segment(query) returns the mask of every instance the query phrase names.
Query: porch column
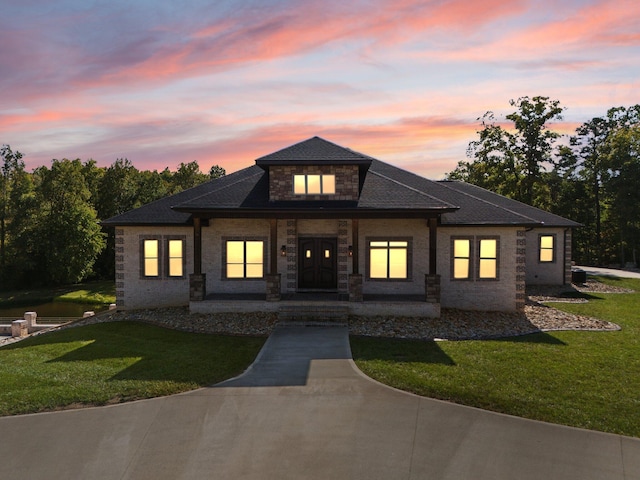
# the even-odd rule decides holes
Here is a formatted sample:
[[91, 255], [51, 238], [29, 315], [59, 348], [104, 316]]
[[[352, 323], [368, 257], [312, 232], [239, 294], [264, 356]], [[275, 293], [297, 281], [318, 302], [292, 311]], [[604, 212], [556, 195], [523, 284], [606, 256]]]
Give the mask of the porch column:
[[428, 218], [429, 236], [429, 275], [436, 275], [437, 271], [437, 218]]
[[437, 274], [437, 227], [438, 219], [434, 217], [428, 219], [429, 235], [429, 273], [425, 275], [425, 292], [426, 302], [431, 303], [440, 303], [441, 298], [440, 275]]
[[362, 276], [359, 272], [359, 219], [352, 219], [352, 244], [351, 249], [352, 255], [352, 274], [349, 275], [349, 301], [354, 302], [363, 302], [363, 280]]
[[189, 276], [190, 296], [190, 301], [203, 301], [206, 295], [206, 274], [202, 274], [202, 241], [201, 218], [195, 216], [193, 220], [194, 224], [194, 273]]
[[277, 272], [278, 254], [278, 244], [277, 223], [277, 219], [270, 219], [270, 255], [269, 272], [266, 276], [266, 301], [279, 301], [281, 296], [281, 275]]

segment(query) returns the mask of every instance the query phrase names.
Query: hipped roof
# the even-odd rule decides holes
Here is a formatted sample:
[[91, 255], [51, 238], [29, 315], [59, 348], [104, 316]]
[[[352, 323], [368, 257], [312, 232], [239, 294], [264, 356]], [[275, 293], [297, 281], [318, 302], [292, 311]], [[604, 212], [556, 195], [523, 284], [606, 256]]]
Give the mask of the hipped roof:
[[[317, 137], [307, 140], [257, 159], [254, 165], [114, 217], [103, 222], [104, 225], [183, 225], [191, 223], [193, 215], [205, 217], [252, 217], [365, 218], [372, 217], [415, 218], [441, 216], [441, 225], [506, 225], [572, 227], [580, 225], [575, 222], [469, 184], [457, 181], [433, 181], [368, 156]], [[269, 167], [273, 165], [348, 165], [359, 165], [362, 177], [359, 200], [350, 201], [330, 200], [322, 201], [301, 200], [273, 202], [269, 200]]]

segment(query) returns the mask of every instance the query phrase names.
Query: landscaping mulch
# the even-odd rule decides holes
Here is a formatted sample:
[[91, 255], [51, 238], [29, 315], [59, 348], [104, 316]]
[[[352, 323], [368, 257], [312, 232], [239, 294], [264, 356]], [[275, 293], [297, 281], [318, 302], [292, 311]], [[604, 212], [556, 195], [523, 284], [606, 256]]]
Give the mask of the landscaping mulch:
[[[492, 339], [524, 335], [538, 332], [566, 330], [613, 331], [621, 329], [616, 324], [591, 317], [566, 313], [542, 304], [549, 302], [585, 302], [589, 300], [581, 297], [580, 293], [631, 293], [632, 290], [611, 286], [589, 279], [585, 285], [530, 287], [527, 292], [528, 300], [523, 312], [483, 312], [443, 309], [440, 318], [378, 317], [350, 317], [348, 323], [350, 334], [361, 336], [439, 340]], [[268, 336], [278, 323], [277, 314], [261, 312], [256, 313], [190, 314], [187, 307], [110, 312], [77, 321], [57, 328], [66, 328], [100, 322], [119, 321], [138, 321], [173, 329], [199, 333], [235, 335]], [[0, 345], [16, 340], [9, 338], [0, 339]]]

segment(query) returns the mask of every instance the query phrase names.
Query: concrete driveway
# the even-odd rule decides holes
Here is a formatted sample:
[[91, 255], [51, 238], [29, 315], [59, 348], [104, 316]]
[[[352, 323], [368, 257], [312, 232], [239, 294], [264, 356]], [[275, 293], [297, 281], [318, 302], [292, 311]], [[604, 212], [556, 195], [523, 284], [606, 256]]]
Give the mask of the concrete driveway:
[[608, 479], [640, 479], [640, 440], [530, 421], [419, 397], [383, 386], [363, 376], [352, 363], [346, 327], [279, 327], [268, 340], [254, 365], [242, 376], [219, 385], [179, 395], [100, 408], [0, 418], [0, 479], [322, 479], [520, 479]]

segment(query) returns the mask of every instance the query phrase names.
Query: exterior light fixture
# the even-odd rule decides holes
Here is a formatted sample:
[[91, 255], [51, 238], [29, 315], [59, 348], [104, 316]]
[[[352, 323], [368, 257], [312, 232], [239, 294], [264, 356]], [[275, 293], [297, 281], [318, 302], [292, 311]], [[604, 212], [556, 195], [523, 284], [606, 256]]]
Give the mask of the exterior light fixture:
[[349, 245], [348, 248], [348, 256], [351, 257], [353, 256], [353, 246]]
[[286, 246], [287, 245], [282, 245], [281, 248], [280, 253], [281, 251], [281, 256], [284, 257], [285, 257], [287, 253]]

